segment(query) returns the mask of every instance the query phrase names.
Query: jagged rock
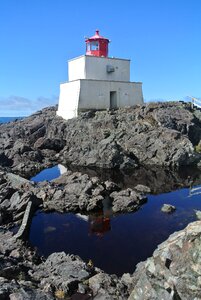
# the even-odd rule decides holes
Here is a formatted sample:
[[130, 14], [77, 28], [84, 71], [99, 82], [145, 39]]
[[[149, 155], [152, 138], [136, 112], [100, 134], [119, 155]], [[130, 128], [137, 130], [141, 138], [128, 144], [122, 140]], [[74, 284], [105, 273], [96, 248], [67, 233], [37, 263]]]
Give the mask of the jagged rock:
[[0, 277], [0, 299], [3, 300], [8, 300], [6, 299], [15, 300], [33, 300], [31, 299], [40, 300], [54, 300], [55, 298], [50, 293], [46, 293], [41, 290], [40, 290], [35, 287], [29, 282], [24, 282], [20, 283], [14, 280], [10, 281], [4, 277]]
[[82, 282], [89, 278], [91, 274], [87, 270], [85, 263], [77, 256], [71, 255], [67, 255], [63, 252], [58, 253], [54, 253], [49, 256], [45, 262], [36, 267], [35, 272], [33, 272], [32, 276], [34, 280], [41, 281], [40, 285], [42, 288], [48, 284], [55, 287], [56, 289], [60, 289], [69, 295], [76, 291], [78, 287], [78, 283]]
[[58, 151], [62, 150], [65, 144], [65, 141], [64, 140], [56, 139], [52, 139], [40, 137], [34, 144], [34, 147], [40, 149], [48, 149]]
[[26, 287], [24, 288], [20, 287], [17, 292], [15, 290], [17, 289], [12, 289], [15, 291], [12, 293], [10, 293], [9, 298], [11, 300], [33, 300], [31, 299], [40, 300], [54, 300], [55, 298], [54, 296], [49, 293], [45, 293], [42, 291], [38, 289], [33, 289]]
[[26, 185], [30, 186], [31, 184], [32, 183], [28, 180], [22, 177], [12, 173], [7, 173], [6, 176], [8, 180], [11, 184], [12, 187], [14, 188], [18, 188], [22, 186], [22, 185]]
[[163, 204], [162, 209], [161, 207], [161, 211], [167, 213], [171, 213], [175, 211], [176, 209], [176, 207], [172, 205], [168, 204]]
[[145, 262], [138, 264], [137, 269], [133, 275], [132, 290], [129, 300], [138, 299], [148, 300], [151, 299], [155, 300], [162, 299], [172, 299], [170, 300], [179, 299], [185, 300], [194, 299], [200, 299], [201, 292], [200, 277], [200, 266], [201, 260], [200, 256], [201, 234], [201, 221], [190, 223], [185, 229], [171, 235], [168, 240], [158, 246], [158, 247], [154, 252], [152, 257], [147, 259]]
[[89, 279], [89, 288], [91, 289], [93, 293], [94, 299], [106, 299], [108, 300], [115, 299], [124, 300], [117, 289], [117, 286], [118, 280], [114, 275], [113, 277], [108, 275], [104, 273], [99, 273], [94, 276], [90, 278]]
[[15, 142], [12, 149], [13, 151], [14, 152], [19, 154], [23, 154], [23, 153], [31, 151], [32, 149], [31, 147], [23, 142], [23, 140], [19, 140], [15, 141]]
[[151, 191], [152, 190], [148, 187], [141, 184], [139, 184], [135, 186], [134, 189], [139, 192], [144, 193], [150, 193]]
[[[54, 161], [67, 162], [77, 166], [92, 166], [108, 168], [131, 169], [141, 165], [179, 166], [199, 163], [201, 158], [201, 154], [194, 151], [194, 146], [198, 144], [201, 139], [201, 122], [186, 104], [177, 102], [165, 102], [163, 103], [152, 103], [140, 106], [119, 109], [112, 112], [108, 111], [94, 112], [88, 117], [79, 116], [78, 118], [66, 121], [56, 116], [56, 108], [53, 107], [45, 109], [29, 117], [16, 122], [14, 128], [12, 123], [4, 124], [0, 125], [0, 163], [10, 167], [22, 173], [28, 173], [42, 167], [48, 162]], [[24, 168], [23, 163], [31, 166]]]
[[112, 201], [112, 208], [113, 212], [117, 213], [118, 212], [129, 212], [137, 210], [139, 207], [147, 201], [147, 197], [144, 195], [129, 188], [128, 189], [117, 192], [114, 192], [110, 194], [110, 196], [113, 200]]

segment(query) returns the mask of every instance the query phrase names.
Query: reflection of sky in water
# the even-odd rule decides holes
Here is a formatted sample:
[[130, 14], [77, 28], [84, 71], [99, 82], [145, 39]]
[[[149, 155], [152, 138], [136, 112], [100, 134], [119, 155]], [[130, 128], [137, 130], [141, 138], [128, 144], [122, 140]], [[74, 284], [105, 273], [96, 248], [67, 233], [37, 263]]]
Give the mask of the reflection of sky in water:
[[[93, 215], [87, 216], [68, 213], [63, 214], [55, 213], [37, 213], [33, 220], [31, 228], [30, 237], [31, 244], [38, 248], [39, 253], [47, 256], [53, 252], [66, 251], [64, 252], [78, 255], [87, 262], [91, 258], [95, 265], [100, 268], [109, 273], [115, 273], [119, 275], [126, 272], [133, 272], [137, 263], [152, 255], [158, 244], [162, 243], [172, 233], [183, 228], [190, 222], [196, 219], [194, 209], [201, 210], [201, 197], [199, 194], [189, 197], [189, 189], [181, 189], [172, 192], [158, 195], [148, 195], [148, 202], [141, 207], [137, 212], [115, 216], [98, 213]], [[171, 214], [162, 213], [160, 209], [164, 203], [171, 204], [176, 206], [176, 211]]]
[[49, 168], [43, 170], [35, 176], [30, 179], [31, 181], [38, 182], [45, 181], [45, 180], [49, 181], [54, 179], [65, 173], [68, 170], [65, 167], [59, 164], [53, 167]]

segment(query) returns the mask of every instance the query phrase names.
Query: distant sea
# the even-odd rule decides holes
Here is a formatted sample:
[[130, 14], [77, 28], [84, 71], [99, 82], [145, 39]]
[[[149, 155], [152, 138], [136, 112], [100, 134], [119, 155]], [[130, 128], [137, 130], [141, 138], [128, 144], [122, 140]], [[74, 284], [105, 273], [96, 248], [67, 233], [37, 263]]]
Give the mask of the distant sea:
[[0, 117], [0, 123], [5, 123], [19, 119], [22, 119], [22, 117]]

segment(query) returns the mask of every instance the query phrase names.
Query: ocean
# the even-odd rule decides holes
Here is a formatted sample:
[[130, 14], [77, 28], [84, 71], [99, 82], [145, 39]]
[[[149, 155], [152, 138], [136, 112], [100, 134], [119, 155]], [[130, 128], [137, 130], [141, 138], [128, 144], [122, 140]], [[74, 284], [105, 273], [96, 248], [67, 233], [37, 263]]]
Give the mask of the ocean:
[[19, 119], [22, 119], [22, 117], [0, 117], [0, 123], [5, 123]]

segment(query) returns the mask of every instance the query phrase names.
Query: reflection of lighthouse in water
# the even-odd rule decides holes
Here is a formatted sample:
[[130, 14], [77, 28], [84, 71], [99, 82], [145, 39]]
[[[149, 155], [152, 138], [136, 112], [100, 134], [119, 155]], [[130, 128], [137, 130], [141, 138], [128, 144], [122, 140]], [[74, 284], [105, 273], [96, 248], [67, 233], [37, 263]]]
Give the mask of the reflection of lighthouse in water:
[[110, 218], [112, 214], [111, 206], [110, 204], [110, 200], [107, 198], [103, 200], [103, 210], [95, 213], [91, 215], [87, 216], [86, 215], [76, 214], [77, 216], [78, 217], [89, 223], [89, 234], [94, 234], [97, 236], [101, 237], [107, 232], [111, 230]]

